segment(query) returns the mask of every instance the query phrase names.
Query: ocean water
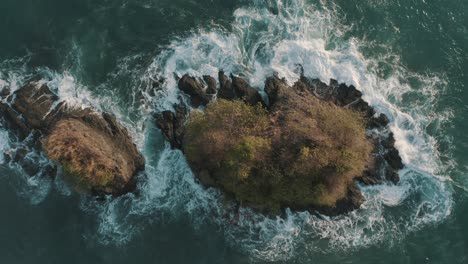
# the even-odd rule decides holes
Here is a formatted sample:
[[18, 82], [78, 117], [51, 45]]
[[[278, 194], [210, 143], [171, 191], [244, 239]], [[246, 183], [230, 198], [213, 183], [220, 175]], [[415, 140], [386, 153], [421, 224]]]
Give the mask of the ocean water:
[[[392, 0], [254, 0], [246, 1], [204, 0], [43, 0], [1, 0], [0, 5], [0, 88], [8, 85], [13, 91], [38, 74], [60, 97], [79, 105], [90, 105], [113, 113], [128, 128], [148, 162], [138, 188], [140, 193], [99, 201], [75, 193], [59, 178], [50, 180], [42, 175], [27, 177], [21, 169], [0, 159], [0, 263], [361, 263], [468, 263], [468, 165], [467, 89], [468, 76], [468, 2], [461, 0]], [[151, 119], [152, 113], [172, 108], [172, 104], [184, 99], [177, 90], [174, 74], [215, 75], [219, 69], [242, 75], [261, 91], [266, 76], [277, 73], [292, 84], [297, 78], [297, 64], [302, 64], [306, 75], [326, 81], [331, 78], [354, 85], [363, 92], [365, 98], [377, 111], [387, 114], [391, 120], [390, 130], [395, 134], [396, 144], [406, 165], [400, 173], [401, 182], [396, 185], [360, 186], [367, 200], [360, 209], [346, 215], [332, 218], [288, 211], [284, 217], [269, 218], [244, 208], [237, 211], [232, 204], [225, 204], [216, 190], [203, 188], [195, 180], [181, 152], [170, 149]], [[0, 126], [0, 150], [5, 153], [18, 146]], [[161, 89], [153, 89], [152, 79], [166, 79]], [[48, 161], [32, 152], [27, 156], [41, 164]]]

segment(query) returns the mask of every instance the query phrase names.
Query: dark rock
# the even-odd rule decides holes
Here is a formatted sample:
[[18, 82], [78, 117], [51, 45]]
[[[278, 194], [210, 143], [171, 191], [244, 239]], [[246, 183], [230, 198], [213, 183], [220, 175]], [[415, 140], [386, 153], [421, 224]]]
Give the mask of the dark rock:
[[220, 88], [218, 92], [218, 98], [224, 99], [227, 100], [231, 100], [235, 99], [236, 96], [232, 86], [232, 82], [229, 79], [224, 73], [225, 72], [221, 71], [218, 74], [219, 84], [220, 82]]
[[385, 179], [395, 184], [397, 184], [400, 180], [400, 178], [398, 172], [393, 169], [389, 168], [387, 168], [385, 176]]
[[244, 79], [231, 75], [232, 82], [232, 86], [237, 97], [241, 99], [250, 105], [255, 105], [259, 103], [263, 103], [262, 97], [261, 96], [258, 91], [250, 86]]
[[32, 129], [44, 129], [44, 119], [51, 110], [53, 105], [59, 99], [55, 94], [51, 92], [47, 85], [40, 85], [37, 83], [30, 83], [13, 93], [13, 98], [11, 104], [12, 108], [20, 114], [23, 118], [28, 127]]
[[375, 113], [374, 109], [366, 102], [362, 99], [357, 99], [357, 100], [346, 106], [354, 110], [363, 114], [364, 118], [368, 119], [372, 118], [372, 117]]
[[57, 174], [57, 166], [55, 166], [52, 164], [49, 164], [45, 165], [41, 170], [41, 176], [46, 177], [52, 178], [56, 176]]
[[58, 99], [56, 95], [52, 93], [46, 85], [41, 85], [35, 81], [24, 86], [15, 92], [8, 99], [11, 105], [9, 105], [4, 102], [0, 101], [0, 111], [6, 124], [19, 138], [21, 140], [25, 139], [33, 129], [42, 129], [46, 126], [45, 119], [50, 110]]
[[[297, 91], [304, 92], [312, 92], [313, 89], [311, 87], [309, 83], [309, 81], [306, 77], [302, 76], [293, 86]], [[284, 80], [283, 81], [286, 85], [286, 80]]]
[[386, 115], [385, 114], [381, 114], [377, 117], [373, 116], [368, 121], [368, 127], [371, 128], [382, 128], [387, 126], [390, 122], [390, 121]]
[[196, 108], [202, 105], [206, 105], [209, 101], [209, 100], [205, 93], [203, 84], [196, 78], [194, 78], [186, 74], [179, 80], [178, 85], [179, 89], [181, 90], [190, 96], [192, 106]]
[[12, 161], [19, 164], [27, 175], [32, 176], [36, 175], [39, 171], [40, 169], [38, 164], [32, 158], [28, 157], [29, 150], [25, 148], [21, 147], [21, 148], [16, 149], [13, 154]]
[[270, 107], [274, 105], [278, 100], [279, 94], [280, 94], [280, 90], [283, 89], [287, 88], [287, 84], [276, 76], [271, 76], [273, 77], [268, 77], [266, 81], [265, 82], [265, 86], [264, 90], [268, 96], [269, 101], [269, 105]]
[[[389, 181], [395, 184], [399, 182], [399, 176], [398, 171], [404, 167], [400, 156], [398, 151], [394, 146], [394, 141], [393, 136], [391, 133], [390, 136], [380, 143], [381, 146], [385, 152], [385, 154], [376, 154], [380, 150], [376, 149], [373, 154], [377, 156], [374, 159], [374, 165], [360, 177], [357, 179], [361, 182], [367, 185], [372, 185], [381, 184], [383, 180]], [[388, 141], [386, 144], [382, 143]]]
[[22, 160], [18, 163], [21, 166], [26, 174], [31, 177], [36, 175], [40, 172], [40, 168], [37, 162], [31, 159], [27, 158]]
[[318, 79], [311, 79], [306, 82], [308, 85], [310, 90], [313, 94], [313, 95], [322, 100], [331, 102], [336, 103], [336, 90], [331, 88], [331, 87], [326, 84]]
[[384, 156], [385, 160], [387, 161], [391, 168], [396, 169], [394, 170], [399, 170], [404, 168], [404, 165], [397, 149], [393, 147], [394, 148], [390, 148], [386, 154]]
[[329, 85], [332, 89], [336, 89], [339, 85], [338, 81], [334, 79], [330, 79], [329, 81]]
[[163, 84], [164, 84], [164, 78], [161, 78], [157, 80], [153, 78], [150, 78], [151, 82], [151, 86], [155, 91], [156, 89], [156, 91], [161, 89]]
[[0, 115], [4, 120], [6, 124], [6, 126], [16, 134], [20, 140], [24, 139], [30, 134], [31, 130], [26, 124], [20, 114], [15, 111], [9, 106], [0, 100]]
[[362, 176], [358, 177], [357, 180], [367, 185], [376, 185], [381, 183], [381, 181], [376, 174], [377, 174], [377, 171], [365, 171]]
[[392, 133], [390, 133], [385, 139], [381, 141], [382, 146], [387, 149], [394, 148], [395, 143], [394, 134]]
[[14, 162], [19, 162], [25, 159], [25, 158], [28, 153], [28, 149], [24, 148], [18, 148], [14, 153], [12, 160]]
[[345, 84], [341, 84], [336, 88], [337, 93], [336, 98], [338, 103], [337, 104], [341, 106], [345, 106], [350, 104], [358, 100], [362, 97], [362, 93], [356, 89], [353, 85], [349, 86], [346, 86]]
[[343, 214], [359, 209], [363, 202], [364, 202], [364, 198], [361, 192], [356, 184], [354, 182], [349, 186], [347, 195], [336, 203], [335, 206], [331, 207], [315, 208], [319, 213], [331, 216], [335, 216]]
[[12, 157], [10, 153], [6, 152], [2, 154], [4, 155], [3, 156], [5, 164], [7, 164], [11, 162], [12, 161]]
[[176, 113], [169, 111], [164, 111], [161, 113], [159, 113], [155, 116], [157, 125], [161, 130], [166, 140], [170, 143], [172, 148], [181, 149], [182, 145], [183, 129], [183, 123], [185, 122], [185, 118], [187, 113], [187, 109], [181, 106], [175, 106]]
[[203, 79], [206, 83], [208, 87], [206, 91], [207, 94], [216, 94], [217, 92], [217, 85], [216, 80], [215, 78], [208, 75], [204, 75], [203, 78]]
[[156, 122], [157, 126], [161, 129], [163, 134], [165, 137], [169, 142], [173, 148], [180, 148], [181, 144], [175, 135], [175, 129], [176, 119], [175, 114], [171, 111], [166, 110], [159, 114], [156, 118]]
[[0, 97], [3, 97], [4, 98], [8, 96], [9, 94], [10, 96], [10, 88], [7, 86], [3, 86], [5, 87], [0, 88]]

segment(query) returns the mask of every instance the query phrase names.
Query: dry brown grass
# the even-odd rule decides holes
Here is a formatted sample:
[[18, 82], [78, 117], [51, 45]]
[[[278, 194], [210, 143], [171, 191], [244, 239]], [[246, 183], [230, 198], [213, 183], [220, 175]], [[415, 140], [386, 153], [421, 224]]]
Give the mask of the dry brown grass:
[[100, 131], [87, 125], [80, 120], [72, 119], [66, 119], [58, 122], [48, 137], [43, 140], [43, 149], [49, 158], [62, 164], [66, 174], [76, 184], [78, 188], [87, 191], [91, 190], [99, 192], [110, 193], [117, 186], [122, 185], [132, 177], [132, 165], [128, 163], [128, 158], [108, 136]]

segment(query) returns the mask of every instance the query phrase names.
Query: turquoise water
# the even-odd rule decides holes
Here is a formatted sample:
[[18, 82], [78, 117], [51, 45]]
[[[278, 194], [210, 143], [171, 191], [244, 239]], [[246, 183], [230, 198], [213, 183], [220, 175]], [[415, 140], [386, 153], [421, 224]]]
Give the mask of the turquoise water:
[[[468, 3], [461, 0], [407, 1], [369, 0], [364, 1], [328, 0], [201, 1], [163, 0], [77, 0], [59, 1], [3, 0], [0, 4], [0, 86], [9, 85], [13, 90], [37, 73], [64, 99], [115, 113], [120, 121], [127, 126], [147, 160], [146, 177], [140, 181], [139, 194], [99, 202], [71, 191], [61, 179], [50, 180], [39, 176], [28, 178], [18, 168], [0, 165], [0, 263], [247, 263], [251, 262], [304, 263], [468, 263], [468, 185], [466, 159], [468, 155], [467, 99], [468, 65]], [[153, 124], [152, 113], [169, 108], [180, 99], [172, 74], [215, 75], [218, 69], [242, 74], [260, 90], [266, 76], [277, 72], [291, 83], [298, 77], [294, 70], [297, 63], [303, 64], [306, 75], [326, 80], [332, 78], [357, 86], [371, 105], [391, 118], [391, 127], [406, 166], [400, 173], [402, 181], [396, 186], [361, 187], [367, 201], [359, 211], [332, 219], [301, 213], [288, 212], [284, 218], [270, 219], [243, 208], [239, 217], [235, 210], [224, 204], [215, 190], [207, 190], [196, 183], [181, 153], [170, 150]], [[0, 127], [0, 149], [4, 152], [15, 145]], [[163, 89], [155, 91], [150, 83], [151, 79], [166, 78]]]

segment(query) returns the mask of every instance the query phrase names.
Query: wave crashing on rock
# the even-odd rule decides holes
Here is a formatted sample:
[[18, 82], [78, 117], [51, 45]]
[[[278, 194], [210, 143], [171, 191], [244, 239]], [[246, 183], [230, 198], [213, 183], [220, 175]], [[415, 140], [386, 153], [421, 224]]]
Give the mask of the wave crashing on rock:
[[198, 78], [185, 75], [179, 80], [178, 88], [188, 96], [189, 106], [197, 108], [202, 106], [204, 111], [190, 110], [186, 105], [174, 105], [175, 112], [167, 111], [156, 114], [157, 125], [174, 148], [179, 148], [184, 152], [194, 173], [203, 185], [221, 189], [226, 197], [234, 199], [242, 205], [270, 214], [276, 214], [287, 208], [295, 210], [317, 212], [329, 215], [338, 215], [359, 208], [364, 199], [356, 184], [356, 180], [366, 184], [379, 184], [383, 181], [398, 182], [398, 170], [403, 168], [402, 161], [394, 145], [393, 135], [388, 132], [389, 119], [383, 114], [378, 115], [362, 98], [362, 94], [355, 87], [337, 83], [333, 79], [328, 86], [321, 81], [303, 77], [292, 86], [276, 76], [268, 77], [265, 83], [266, 100], [243, 79], [232, 75], [229, 79], [223, 72], [219, 72], [219, 87], [215, 95], [216, 80], [209, 76]]
[[[138, 151], [126, 129], [119, 124], [113, 116], [107, 113], [101, 113], [90, 107], [79, 107], [71, 105], [64, 101], [60, 102], [58, 97], [51, 91], [47, 85], [33, 81], [11, 94], [5, 94], [0, 102], [0, 110], [4, 123], [9, 127], [11, 132], [17, 139], [19, 147], [13, 149], [4, 155], [6, 160], [18, 164], [31, 176], [39, 174], [48, 177], [55, 177], [59, 171], [63, 171], [64, 176], [77, 190], [98, 195], [120, 195], [134, 190], [136, 186], [135, 176], [144, 168], [145, 162], [143, 157]], [[55, 162], [45, 166], [36, 163], [26, 155], [43, 156], [44, 152], [46, 157]], [[58, 165], [64, 170], [57, 170]]]

